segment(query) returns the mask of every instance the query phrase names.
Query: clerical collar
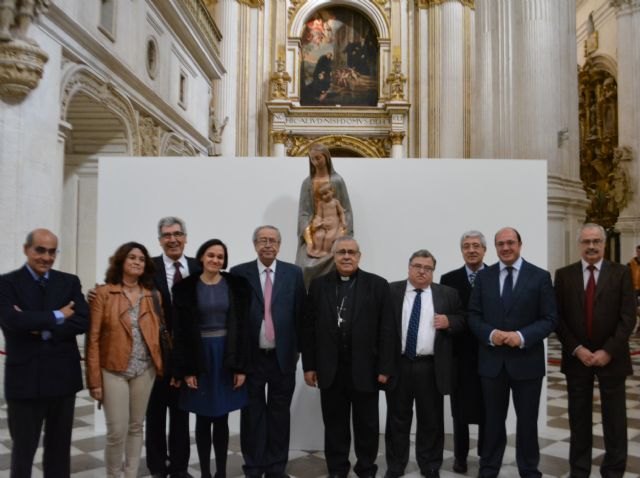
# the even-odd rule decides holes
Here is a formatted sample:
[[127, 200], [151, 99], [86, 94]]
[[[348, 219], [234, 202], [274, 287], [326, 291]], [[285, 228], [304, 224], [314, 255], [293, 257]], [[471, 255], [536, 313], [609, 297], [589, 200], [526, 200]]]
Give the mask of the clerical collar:
[[357, 270], [352, 274], [349, 276], [343, 276], [338, 273], [336, 269], [337, 278], [338, 277], [341, 282], [347, 282], [355, 280], [358, 272], [358, 270]]

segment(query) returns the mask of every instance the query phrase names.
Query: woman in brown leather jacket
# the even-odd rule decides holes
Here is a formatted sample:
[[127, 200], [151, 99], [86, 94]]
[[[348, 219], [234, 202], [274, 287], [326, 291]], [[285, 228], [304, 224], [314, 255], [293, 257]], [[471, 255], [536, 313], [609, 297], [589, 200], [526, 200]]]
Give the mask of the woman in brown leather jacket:
[[120, 477], [123, 469], [125, 478], [133, 478], [137, 476], [143, 438], [143, 422], [152, 386], [156, 376], [162, 374], [162, 363], [159, 339], [160, 318], [157, 314], [153, 296], [153, 263], [145, 247], [139, 243], [129, 242], [119, 247], [110, 259], [104, 285], [96, 289], [96, 298], [91, 301], [91, 323], [86, 345], [87, 371], [87, 383], [92, 397], [104, 405], [107, 430], [105, 453], [106, 471], [109, 478]]

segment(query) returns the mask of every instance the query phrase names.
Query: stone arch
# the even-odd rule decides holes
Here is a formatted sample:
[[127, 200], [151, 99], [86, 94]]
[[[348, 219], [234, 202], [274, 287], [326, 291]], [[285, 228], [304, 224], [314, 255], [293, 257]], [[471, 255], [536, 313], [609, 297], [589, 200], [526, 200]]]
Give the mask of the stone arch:
[[344, 6], [349, 7], [362, 13], [369, 19], [376, 29], [380, 39], [390, 39], [390, 27], [383, 11], [379, 5], [375, 2], [364, 2], [356, 0], [318, 0], [307, 2], [299, 8], [291, 22], [290, 35], [298, 38], [302, 36], [306, 21], [311, 14], [323, 7], [331, 7]]
[[159, 150], [159, 156], [197, 156], [198, 152], [196, 150], [189, 142], [177, 134], [172, 132], [169, 132], [164, 134], [161, 140]]
[[128, 139], [128, 154], [135, 156], [140, 155], [140, 138], [136, 119], [137, 115], [129, 99], [109, 80], [101, 76], [85, 65], [70, 63], [63, 68], [61, 83], [61, 89], [60, 118], [61, 122], [66, 122], [69, 105], [75, 95], [81, 92], [101, 104], [116, 115], [123, 123]]
[[602, 70], [606, 72], [610, 75], [617, 80], [618, 73], [618, 69], [616, 60], [612, 57], [608, 55], [605, 54], [601, 55], [594, 55], [589, 58], [585, 63], [591, 63], [591, 68], [595, 70]]

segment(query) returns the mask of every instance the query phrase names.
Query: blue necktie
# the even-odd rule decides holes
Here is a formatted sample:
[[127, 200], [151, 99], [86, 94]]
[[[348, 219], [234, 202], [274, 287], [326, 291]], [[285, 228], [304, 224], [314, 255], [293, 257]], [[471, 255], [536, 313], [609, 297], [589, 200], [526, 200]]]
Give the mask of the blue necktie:
[[405, 356], [410, 359], [414, 359], [416, 356], [417, 341], [421, 310], [421, 297], [422, 289], [415, 289], [416, 295], [411, 312], [407, 332], [405, 347]]
[[511, 266], [506, 266], [507, 274], [503, 285], [502, 298], [503, 305], [505, 310], [508, 310], [511, 304], [513, 296], [513, 275], [512, 277], [513, 267]]

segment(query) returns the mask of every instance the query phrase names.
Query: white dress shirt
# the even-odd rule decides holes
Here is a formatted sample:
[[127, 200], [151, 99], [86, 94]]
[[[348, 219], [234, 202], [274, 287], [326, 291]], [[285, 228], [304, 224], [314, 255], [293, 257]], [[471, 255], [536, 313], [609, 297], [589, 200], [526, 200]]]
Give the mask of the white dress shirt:
[[[431, 287], [426, 287], [421, 294], [421, 311], [418, 332], [416, 351], [416, 356], [434, 355], [435, 330], [433, 322], [434, 314], [434, 308]], [[417, 294], [413, 285], [408, 280], [403, 303], [402, 316], [402, 352], [405, 353], [407, 331], [414, 302]]]
[[[263, 349], [271, 349], [275, 348], [275, 340], [271, 341], [267, 340], [265, 332], [265, 323], [263, 319], [262, 321], [259, 336], [259, 347]], [[262, 264], [258, 258], [257, 263], [258, 269], [261, 286], [263, 293], [264, 298], [264, 291], [266, 280], [266, 271], [267, 267], [263, 264]], [[277, 260], [273, 260], [275, 261], [269, 267], [271, 270], [272, 294], [274, 289], [275, 283], [275, 272], [277, 265]], [[272, 317], [273, 320], [273, 314]]]

